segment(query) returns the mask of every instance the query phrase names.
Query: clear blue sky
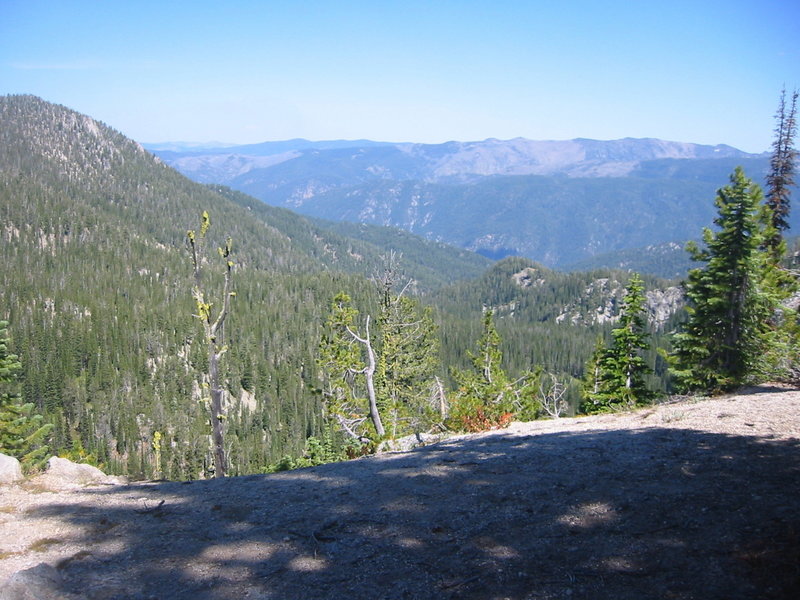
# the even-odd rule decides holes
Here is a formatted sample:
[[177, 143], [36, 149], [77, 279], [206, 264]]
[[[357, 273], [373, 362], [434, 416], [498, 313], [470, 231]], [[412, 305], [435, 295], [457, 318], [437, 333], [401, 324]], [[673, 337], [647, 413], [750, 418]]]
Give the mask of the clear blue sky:
[[800, 88], [800, 0], [456, 1], [221, 1], [94, 1], [0, 0], [0, 93], [31, 93], [91, 115], [141, 142], [214, 140], [239, 144], [302, 137], [310, 139], [368, 138], [373, 140], [432, 142], [522, 137], [540, 139], [650, 137], [698, 143], [726, 143], [754, 153], [769, 149], [781, 87]]

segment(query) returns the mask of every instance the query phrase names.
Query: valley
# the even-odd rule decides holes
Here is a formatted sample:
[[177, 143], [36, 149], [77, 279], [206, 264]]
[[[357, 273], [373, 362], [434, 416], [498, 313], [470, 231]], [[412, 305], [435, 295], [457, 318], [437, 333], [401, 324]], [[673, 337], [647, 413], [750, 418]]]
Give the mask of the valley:
[[[567, 384], [571, 412], [579, 403], [579, 380], [595, 342], [613, 328], [628, 273], [607, 271], [561, 274], [523, 258], [493, 263], [480, 255], [390, 228], [314, 221], [225, 187], [193, 183], [126, 138], [88, 117], [30, 96], [10, 96], [0, 102], [0, 203], [7, 268], [0, 273], [0, 318], [8, 320], [13, 352], [21, 358], [20, 392], [53, 426], [51, 450], [135, 478], [161, 475], [174, 480], [209, 476], [207, 446], [208, 416], [201, 384], [206, 365], [193, 308], [190, 260], [185, 247], [186, 230], [195, 228], [203, 210], [211, 214], [210, 249], [232, 238], [235, 296], [225, 333], [226, 355], [223, 362], [231, 475], [258, 472], [284, 458], [302, 456], [307, 439], [325, 433], [318, 352], [332, 297], [345, 291], [363, 316], [378, 314], [376, 282], [390, 254], [399, 258], [396, 275], [409, 283], [415, 302], [430, 307], [441, 344], [434, 375], [446, 386], [453, 386], [453, 370], [469, 368], [484, 309], [495, 310], [504, 368], [514, 380], [530, 369], [545, 369]], [[654, 346], [648, 359], [655, 370], [649, 385], [664, 390], [666, 366], [654, 352], [677, 316], [653, 324]], [[648, 288], [667, 290], [675, 283], [650, 277]], [[153, 443], [156, 432], [162, 440], [157, 468]], [[534, 286], [519, 275], [536, 271]]]
[[800, 225], [797, 132], [800, 3], [498, 2], [76, 2], [8, 0], [0, 16], [0, 600], [753, 600], [800, 599]]

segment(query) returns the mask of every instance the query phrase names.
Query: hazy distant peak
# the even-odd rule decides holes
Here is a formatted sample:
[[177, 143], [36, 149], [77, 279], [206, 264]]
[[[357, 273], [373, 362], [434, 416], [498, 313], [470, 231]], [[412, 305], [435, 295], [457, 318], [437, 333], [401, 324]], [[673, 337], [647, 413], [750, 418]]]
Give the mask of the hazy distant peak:
[[142, 143], [143, 147], [152, 152], [160, 151], [183, 152], [192, 152], [205, 151], [215, 149], [228, 149], [236, 146], [236, 144], [216, 141], [202, 142], [195, 142], [179, 141], [171, 142], [146, 143]]

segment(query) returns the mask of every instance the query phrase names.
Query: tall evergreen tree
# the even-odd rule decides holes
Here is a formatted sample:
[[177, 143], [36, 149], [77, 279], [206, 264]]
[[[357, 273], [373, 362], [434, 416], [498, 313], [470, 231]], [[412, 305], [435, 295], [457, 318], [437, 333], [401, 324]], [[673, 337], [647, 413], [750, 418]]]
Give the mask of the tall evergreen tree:
[[795, 163], [797, 152], [794, 146], [794, 139], [797, 131], [796, 118], [796, 110], [798, 91], [794, 91], [788, 106], [786, 100], [786, 89], [781, 92], [779, 107], [775, 117], [777, 122], [770, 163], [770, 171], [767, 177], [766, 205], [769, 210], [769, 232], [765, 244], [771, 251], [777, 262], [780, 258], [783, 232], [789, 228], [790, 197], [791, 189], [794, 185]]
[[381, 306], [381, 344], [378, 374], [378, 393], [379, 403], [385, 412], [390, 437], [396, 437], [406, 430], [419, 431], [432, 421], [431, 389], [439, 363], [439, 339], [429, 308], [423, 308], [413, 299], [405, 295], [392, 295], [388, 304]]
[[759, 211], [762, 194], [760, 188], [746, 177], [742, 169], [737, 167], [728, 185], [718, 190], [716, 201], [719, 216], [713, 221], [719, 228], [717, 232], [706, 228], [703, 234], [705, 249], [691, 243], [686, 247], [693, 259], [706, 265], [691, 270], [684, 285], [688, 302], [689, 320], [674, 340], [673, 373], [680, 388], [687, 390], [718, 391], [734, 388], [752, 378], [756, 372], [760, 355], [766, 350], [765, 335], [774, 304], [762, 287], [766, 256], [759, 248], [763, 240]]
[[48, 450], [46, 442], [53, 424], [42, 424], [43, 419], [41, 415], [34, 413], [34, 403], [24, 403], [19, 392], [18, 376], [22, 366], [16, 355], [11, 353], [9, 348], [10, 342], [7, 331], [8, 323], [0, 320], [0, 453], [17, 458], [25, 470], [29, 471], [40, 466], [47, 457]]
[[418, 432], [430, 426], [433, 419], [432, 389], [439, 364], [439, 351], [440, 345], [437, 329], [433, 321], [431, 308], [422, 308], [418, 301], [410, 296], [410, 290], [415, 283], [413, 279], [404, 277], [398, 267], [398, 256], [391, 251], [384, 259], [383, 273], [373, 278], [378, 287], [379, 305], [380, 343], [377, 379], [378, 402], [385, 419], [390, 437], [395, 438], [405, 432]]
[[613, 329], [610, 347], [598, 349], [593, 357], [592, 374], [594, 381], [592, 388], [585, 391], [586, 400], [582, 408], [589, 413], [617, 406], [631, 406], [649, 399], [652, 395], [645, 382], [645, 375], [652, 371], [647, 364], [643, 354], [649, 349], [648, 334], [646, 330], [646, 320], [644, 286], [642, 279], [638, 274], [633, 274], [626, 288], [620, 313], [619, 326]]

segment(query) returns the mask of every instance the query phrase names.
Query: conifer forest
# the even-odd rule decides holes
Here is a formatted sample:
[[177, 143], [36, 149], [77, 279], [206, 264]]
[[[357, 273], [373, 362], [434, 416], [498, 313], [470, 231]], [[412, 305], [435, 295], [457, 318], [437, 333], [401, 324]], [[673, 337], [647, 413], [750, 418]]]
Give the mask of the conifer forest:
[[797, 274], [787, 222], [794, 182], [795, 94], [782, 94], [770, 170], [763, 191], [757, 183], [763, 174], [737, 170], [718, 184], [717, 217], [689, 248], [694, 267], [678, 281], [621, 270], [558, 272], [521, 256], [492, 261], [477, 254], [388, 228], [342, 225], [306, 218], [225, 187], [192, 182], [134, 142], [92, 118], [29, 95], [0, 97], [0, 381], [0, 452], [18, 455], [28, 469], [36, 469], [48, 455], [59, 455], [135, 479], [186, 480], [299, 467], [375, 452], [383, 441], [427, 432], [474, 431], [505, 426], [510, 421], [619, 410], [679, 393], [711, 394], [766, 380], [797, 381], [799, 365], [796, 312]]

